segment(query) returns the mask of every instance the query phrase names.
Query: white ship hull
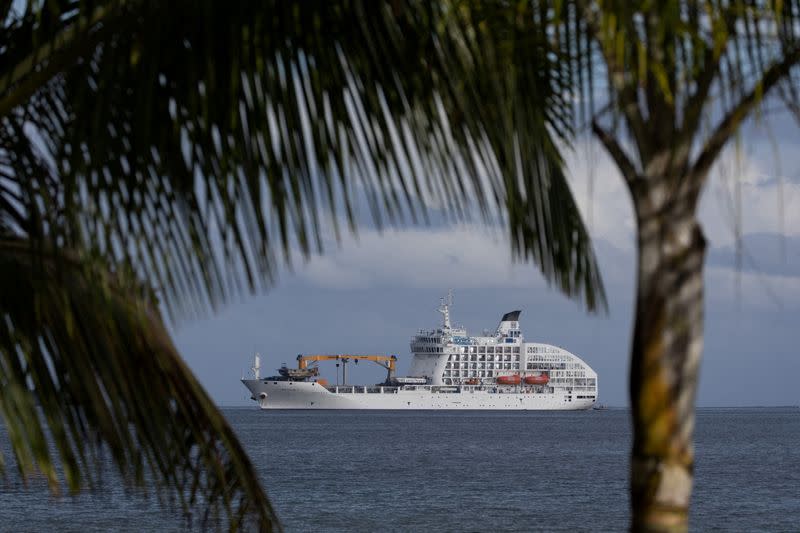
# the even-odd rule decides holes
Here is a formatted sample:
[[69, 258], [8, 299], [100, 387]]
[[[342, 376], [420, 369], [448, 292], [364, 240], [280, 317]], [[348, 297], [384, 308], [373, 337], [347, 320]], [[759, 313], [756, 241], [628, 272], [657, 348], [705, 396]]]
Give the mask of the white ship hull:
[[[278, 369], [280, 376], [260, 377], [260, 357], [256, 355], [253, 367], [253, 379], [241, 380], [261, 409], [422, 410], [576, 410], [589, 409], [595, 404], [598, 390], [596, 373], [580, 358], [564, 349], [552, 345], [525, 341], [519, 326], [519, 310], [504, 313], [494, 333], [485, 332], [479, 336], [470, 336], [464, 327], [453, 327], [450, 319], [451, 293], [438, 310], [444, 317], [440, 328], [419, 331], [410, 339], [412, 357], [408, 375], [396, 376], [397, 355], [341, 354], [301, 354], [297, 356], [298, 368], [289, 368], [285, 365]], [[347, 381], [346, 368], [349, 362], [370, 361], [376, 363], [387, 371], [384, 385], [326, 386], [315, 365], [321, 361], [336, 362], [338, 379], [340, 364], [343, 383]]]
[[242, 380], [262, 409], [379, 410], [581, 410], [591, 408], [595, 402], [594, 398], [579, 398], [577, 394], [557, 389], [554, 393], [529, 392], [526, 387], [401, 387], [353, 386], [325, 387], [317, 383], [302, 381], [277, 381], [261, 379]]

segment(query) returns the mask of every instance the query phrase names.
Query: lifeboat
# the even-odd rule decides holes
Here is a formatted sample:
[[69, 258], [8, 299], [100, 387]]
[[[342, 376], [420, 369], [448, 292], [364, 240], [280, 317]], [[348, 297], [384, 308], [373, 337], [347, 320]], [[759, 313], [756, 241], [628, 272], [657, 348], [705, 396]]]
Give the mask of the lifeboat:
[[546, 385], [549, 381], [549, 376], [546, 374], [539, 374], [541, 375], [530, 376], [526, 376], [524, 379], [525, 384], [530, 385]]
[[498, 376], [496, 379], [496, 383], [500, 385], [518, 385], [521, 383], [521, 379], [519, 375], [512, 375]]

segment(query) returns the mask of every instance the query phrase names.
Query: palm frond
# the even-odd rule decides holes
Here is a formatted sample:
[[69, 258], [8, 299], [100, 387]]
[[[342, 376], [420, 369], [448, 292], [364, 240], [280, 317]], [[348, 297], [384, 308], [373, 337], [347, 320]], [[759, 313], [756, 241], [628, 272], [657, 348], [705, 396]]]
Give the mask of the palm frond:
[[[650, 164], [660, 165], [665, 153], [671, 154], [670, 173], [676, 177], [692, 174], [706, 175], [719, 152], [746, 118], [756, 115], [763, 98], [771, 93], [780, 97], [792, 113], [800, 109], [797, 88], [800, 60], [800, 5], [796, 0], [772, 2], [745, 0], [734, 2], [672, 2], [653, 5], [647, 1], [565, 2], [552, 23], [561, 30], [560, 48], [570, 58], [569, 77], [580, 80], [587, 97], [578, 104], [584, 112], [594, 103], [595, 94], [606, 94], [608, 99], [600, 103], [601, 114], [589, 109], [589, 119], [600, 119], [602, 114], [610, 114], [616, 125], [625, 125], [621, 135], [634, 152], [610, 149], [628, 157], [632, 169], [644, 176], [648, 176]], [[596, 88], [586, 83], [599, 65], [605, 65], [601, 72], [606, 86]]]
[[[273, 281], [279, 262], [290, 260], [294, 248], [304, 257], [323, 248], [322, 228], [331, 227], [339, 235], [338, 214], [344, 213], [351, 231], [359, 194], [366, 198], [373, 221], [379, 226], [427, 217], [426, 199], [441, 207], [448, 220], [491, 219], [506, 211], [516, 257], [534, 259], [549, 280], [571, 295], [584, 298], [591, 309], [604, 303], [602, 286], [585, 229], [569, 194], [557, 145], [569, 140], [569, 108], [563, 102], [567, 89], [554, 52], [530, 4], [507, 10], [503, 2], [343, 2], [242, 2], [232, 6], [216, 2], [107, 4], [108, 17], [83, 30], [98, 45], [62, 64], [63, 71], [10, 115], [36, 127], [61, 179], [64, 205], [48, 208], [66, 214], [63, 241], [83, 241], [157, 284], [171, 310], [224, 301], [232, 294]], [[86, 6], [79, 2], [70, 6], [78, 13]]]
[[[175, 488], [167, 497], [176, 498], [185, 512], [194, 512], [210, 525], [219, 521], [232, 529], [258, 527], [264, 531], [280, 527], [255, 471], [225, 419], [179, 357], [153, 305], [150, 291], [107, 272], [104, 264], [99, 267], [90, 259], [64, 254], [57, 259], [50, 252], [32, 249], [28, 241], [4, 238], [0, 243], [0, 370], [0, 406], [20, 473], [24, 478], [37, 471], [44, 473], [54, 491], [64, 483], [73, 491], [98, 482], [93, 470], [100, 453], [110, 453], [122, 478], [133, 487], [154, 479], [158, 486]], [[64, 480], [57, 475], [59, 463], [63, 470]]]
[[[230, 429], [175, 353], [154, 310], [156, 296], [137, 287], [150, 287], [169, 311], [182, 315], [272, 282], [281, 262], [322, 250], [325, 227], [335, 228], [342, 212], [352, 232], [359, 197], [365, 198], [376, 226], [426, 219], [432, 203], [450, 220], [494, 220], [499, 212], [509, 227], [515, 258], [534, 259], [550, 282], [594, 308], [605, 302], [593, 252], [565, 180], [559, 149], [571, 137], [570, 81], [541, 21], [546, 14], [524, 3], [511, 10], [505, 2], [454, 1], [431, 3], [416, 1], [201, 2], [62, 1], [7, 7], [0, 44], [0, 229], [2, 237], [4, 339], [0, 339], [4, 386], [0, 402], [23, 474], [39, 469], [56, 485], [55, 464], [61, 462], [71, 489], [92, 481], [93, 456], [104, 442], [126, 480], [140, 485], [148, 468], [162, 487], [174, 488], [184, 506], [206, 501], [234, 522], [253, 519], [266, 528], [275, 524], [272, 511]], [[43, 435], [48, 432], [56, 442], [59, 456], [48, 455]]]

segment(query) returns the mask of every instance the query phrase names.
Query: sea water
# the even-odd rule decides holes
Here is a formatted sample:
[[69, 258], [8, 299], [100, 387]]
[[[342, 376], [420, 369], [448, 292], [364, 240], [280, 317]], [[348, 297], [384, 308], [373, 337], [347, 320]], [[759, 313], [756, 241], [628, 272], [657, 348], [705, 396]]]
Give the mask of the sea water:
[[[629, 412], [621, 409], [575, 412], [490, 412], [260, 411], [255, 408], [231, 408], [223, 410], [239, 435], [287, 531], [625, 531], [629, 522], [628, 457], [631, 441]], [[697, 410], [695, 484], [691, 512], [692, 531], [800, 531], [800, 408], [699, 409]], [[9, 469], [9, 480], [0, 486], [0, 531], [181, 531], [191, 529], [176, 511], [162, 508], [154, 497], [144, 498], [126, 491], [109, 475], [99, 492], [51, 498], [40, 481], [24, 487]], [[13, 470], [4, 432], [0, 428], [0, 441]]]

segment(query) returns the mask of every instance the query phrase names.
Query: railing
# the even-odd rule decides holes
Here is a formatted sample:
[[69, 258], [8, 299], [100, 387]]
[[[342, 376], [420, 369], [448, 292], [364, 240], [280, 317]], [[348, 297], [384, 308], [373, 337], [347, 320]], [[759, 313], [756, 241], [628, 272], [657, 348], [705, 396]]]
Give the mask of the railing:
[[[330, 392], [337, 394], [396, 394], [402, 391], [426, 391], [439, 394], [462, 394], [478, 392], [487, 392], [497, 394], [518, 394], [522, 393], [537, 394], [553, 394], [555, 391], [553, 387], [529, 386], [506, 386], [484, 385], [411, 385], [402, 387], [390, 386], [329, 386], [325, 388]], [[587, 388], [587, 390], [596, 390]]]
[[351, 386], [335, 385], [326, 387], [326, 389], [330, 392], [338, 394], [393, 394], [397, 392], [398, 387], [392, 386]]

